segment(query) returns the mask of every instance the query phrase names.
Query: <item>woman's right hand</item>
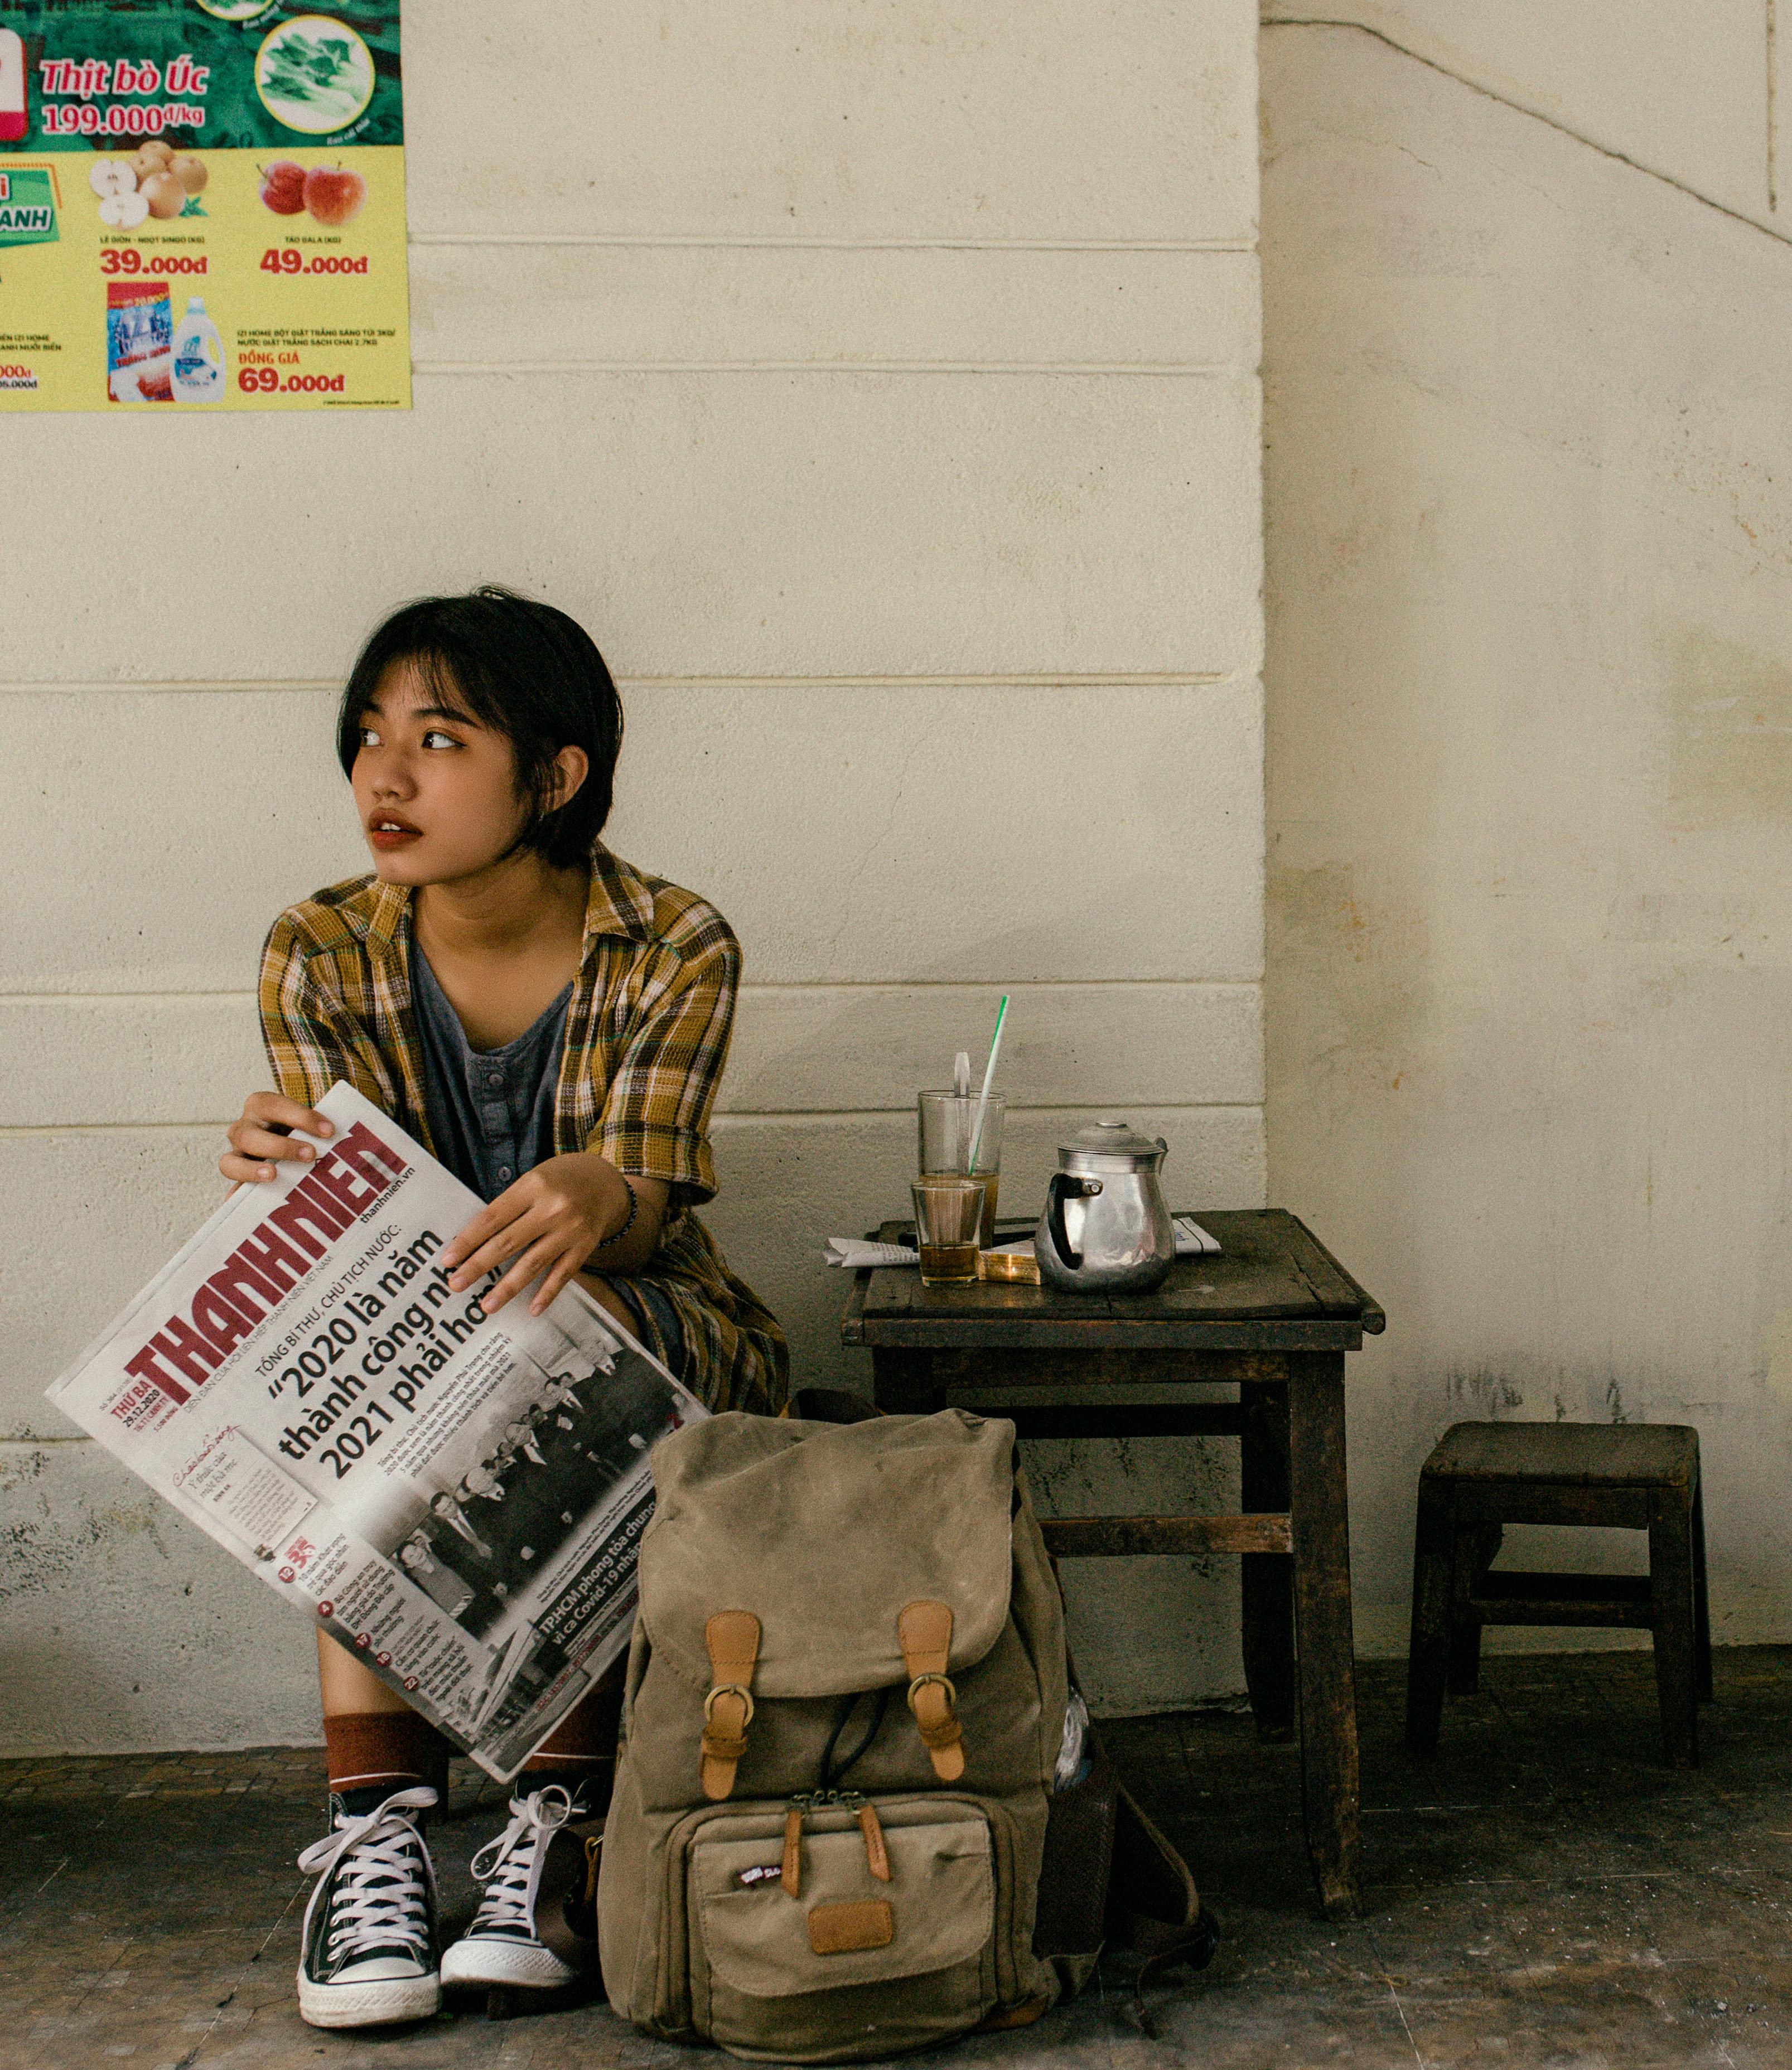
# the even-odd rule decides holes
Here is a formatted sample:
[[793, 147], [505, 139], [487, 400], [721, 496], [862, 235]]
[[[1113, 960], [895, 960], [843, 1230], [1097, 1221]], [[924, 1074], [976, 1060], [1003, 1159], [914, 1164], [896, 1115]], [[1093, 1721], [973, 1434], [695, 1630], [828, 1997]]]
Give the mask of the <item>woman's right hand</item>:
[[298, 1141], [293, 1131], [326, 1139], [333, 1133], [333, 1125], [325, 1116], [296, 1101], [271, 1091], [257, 1091], [247, 1098], [242, 1115], [227, 1130], [228, 1150], [217, 1160], [220, 1173], [233, 1184], [264, 1181], [276, 1178], [278, 1163], [290, 1160], [309, 1164], [317, 1154], [312, 1144]]

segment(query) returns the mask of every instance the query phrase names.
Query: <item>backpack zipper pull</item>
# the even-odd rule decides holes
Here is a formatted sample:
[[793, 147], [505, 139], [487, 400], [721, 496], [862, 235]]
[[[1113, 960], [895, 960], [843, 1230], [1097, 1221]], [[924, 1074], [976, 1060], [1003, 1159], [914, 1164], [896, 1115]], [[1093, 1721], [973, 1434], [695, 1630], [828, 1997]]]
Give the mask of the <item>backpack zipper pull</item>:
[[874, 1804], [861, 1794], [851, 1792], [842, 1794], [841, 1803], [851, 1811], [864, 1837], [869, 1872], [875, 1879], [886, 1882], [891, 1881], [891, 1872], [882, 1826]]
[[794, 1899], [800, 1896], [800, 1847], [804, 1818], [812, 1801], [810, 1794], [799, 1794], [789, 1800], [786, 1818], [780, 1872], [781, 1888]]

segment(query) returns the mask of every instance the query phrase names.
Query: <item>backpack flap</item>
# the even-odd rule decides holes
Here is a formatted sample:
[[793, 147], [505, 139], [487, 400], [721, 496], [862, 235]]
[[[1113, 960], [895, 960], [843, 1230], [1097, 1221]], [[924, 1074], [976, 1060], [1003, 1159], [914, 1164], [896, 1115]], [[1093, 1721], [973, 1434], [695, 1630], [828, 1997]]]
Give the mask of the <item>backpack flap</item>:
[[[714, 1686], [708, 1626], [719, 1612], [744, 1612], [759, 1629], [751, 1688], [755, 1700], [834, 1696], [932, 1677], [916, 1695], [930, 1725], [936, 1724], [938, 1681], [984, 1659], [1002, 1632], [1009, 1612], [1014, 1479], [1013, 1424], [950, 1409], [930, 1417], [883, 1417], [853, 1425], [814, 1424], [727, 1412], [672, 1433], [653, 1450], [657, 1506], [640, 1552], [640, 1617], [655, 1655], [699, 1692]], [[910, 1626], [906, 1649], [902, 1614], [913, 1605], [938, 1606]]]

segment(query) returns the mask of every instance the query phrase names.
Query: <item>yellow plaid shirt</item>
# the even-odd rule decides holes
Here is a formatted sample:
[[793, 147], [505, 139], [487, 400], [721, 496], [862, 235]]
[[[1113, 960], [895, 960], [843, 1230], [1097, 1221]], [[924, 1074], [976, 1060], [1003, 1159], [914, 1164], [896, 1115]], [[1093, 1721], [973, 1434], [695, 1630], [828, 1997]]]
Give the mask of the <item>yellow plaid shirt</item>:
[[[677, 1315], [695, 1366], [690, 1383], [711, 1407], [776, 1413], [788, 1396], [788, 1346], [773, 1316], [728, 1266], [693, 1209], [717, 1191], [707, 1126], [727, 1053], [740, 964], [739, 945], [722, 914], [695, 894], [637, 872], [599, 845], [594, 850], [581, 960], [571, 999], [554, 1106], [555, 1154], [594, 1150], [626, 1173], [666, 1180], [673, 1189], [659, 1245], [640, 1278], [661, 1291]], [[258, 1000], [264, 1043], [279, 1090], [309, 1104], [344, 1079], [430, 1148], [419, 1043], [410, 992], [410, 890], [364, 877], [328, 888], [283, 913], [271, 928], [263, 953]]]

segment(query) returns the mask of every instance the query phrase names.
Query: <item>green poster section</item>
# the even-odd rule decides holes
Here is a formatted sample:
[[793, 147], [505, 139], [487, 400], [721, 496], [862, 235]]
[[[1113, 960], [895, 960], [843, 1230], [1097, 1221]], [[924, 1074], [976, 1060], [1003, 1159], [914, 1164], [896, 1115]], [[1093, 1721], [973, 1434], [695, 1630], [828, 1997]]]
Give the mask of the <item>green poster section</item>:
[[[361, 145], [400, 145], [403, 140], [399, 6], [269, 6], [241, 20], [224, 19], [190, 0], [0, 0], [0, 28], [14, 30], [24, 43], [30, 123], [23, 138], [0, 146], [0, 166], [7, 153], [88, 152], [133, 146], [151, 133], [178, 148], [256, 149], [289, 146], [301, 133], [307, 143]], [[108, 109], [166, 106], [172, 102], [203, 106], [203, 125], [172, 123], [149, 130], [105, 128], [72, 135], [59, 125], [84, 104], [99, 110], [104, 125]], [[152, 62], [160, 76], [151, 91], [46, 92], [45, 59], [77, 69], [49, 74], [51, 85], [76, 76], [84, 63], [113, 68], [121, 58], [134, 67]], [[203, 93], [166, 90], [169, 63], [185, 59], [208, 74]], [[216, 0], [221, 13], [239, 12], [253, 0]], [[263, 94], [302, 121], [288, 124], [271, 109]], [[342, 126], [317, 127], [338, 113]]]
[[59, 235], [55, 193], [48, 170], [27, 169], [0, 174], [0, 248], [55, 242]]

